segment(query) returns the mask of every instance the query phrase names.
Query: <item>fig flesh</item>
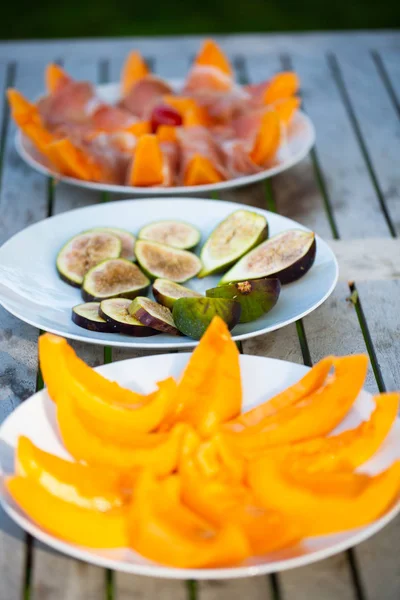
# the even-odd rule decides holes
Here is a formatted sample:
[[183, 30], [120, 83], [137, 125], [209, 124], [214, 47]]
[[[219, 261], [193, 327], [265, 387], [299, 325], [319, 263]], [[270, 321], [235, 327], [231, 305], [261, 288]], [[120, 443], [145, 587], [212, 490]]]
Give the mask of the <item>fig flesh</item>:
[[174, 302], [178, 299], [184, 297], [201, 297], [203, 296], [199, 293], [186, 287], [168, 280], [159, 278], [154, 281], [152, 289], [154, 297], [158, 303], [172, 309]]
[[192, 225], [184, 222], [172, 220], [164, 220], [162, 221], [154, 222], [147, 225], [141, 229], [138, 235], [139, 239], [156, 242], [180, 249], [185, 249], [187, 250], [193, 248], [199, 243], [201, 235], [199, 231]]
[[99, 313], [108, 324], [112, 327], [114, 332], [132, 336], [143, 337], [155, 335], [159, 332], [144, 325], [129, 313], [129, 307], [132, 302], [132, 299], [122, 298], [113, 298], [111, 299], [103, 300], [100, 304], [99, 309]]
[[114, 327], [99, 315], [100, 302], [87, 302], [73, 307], [72, 312], [72, 321], [77, 325], [90, 331], [105, 332], [111, 333], [110, 332], [114, 331]]
[[200, 255], [203, 265], [202, 269], [198, 276], [203, 277], [211, 274], [220, 272], [228, 268], [248, 252], [268, 237], [268, 225], [265, 217], [255, 212], [244, 210], [238, 210], [228, 216], [225, 220], [218, 224], [204, 244]]
[[85, 276], [82, 287], [82, 295], [85, 301], [96, 300], [102, 300], [116, 297], [133, 298], [147, 290], [150, 284], [149, 280], [139, 268], [140, 267], [125, 259], [119, 258], [117, 259], [108, 259], [93, 267]]
[[151, 278], [163, 278], [178, 283], [182, 283], [197, 275], [201, 268], [201, 261], [197, 256], [190, 252], [174, 248], [160, 243], [143, 240], [138, 240], [135, 247], [136, 256], [139, 263], [144, 272]]
[[310, 231], [292, 229], [282, 232], [269, 239], [243, 257], [240, 261], [225, 274], [221, 280], [219, 285], [233, 282], [270, 277], [278, 278], [283, 285], [300, 279], [310, 269], [314, 262], [316, 253], [316, 245], [315, 234]]
[[165, 333], [173, 335], [179, 335], [179, 332], [175, 325], [171, 312], [167, 307], [163, 306], [152, 300], [146, 297], [136, 297], [129, 307], [129, 313], [142, 323], [144, 325]]
[[103, 232], [110, 233], [114, 235], [120, 239], [121, 243], [121, 252], [120, 257], [132, 261], [136, 260], [134, 251], [134, 247], [136, 242], [136, 238], [133, 234], [126, 230], [114, 227], [96, 227], [88, 231], [92, 232]]

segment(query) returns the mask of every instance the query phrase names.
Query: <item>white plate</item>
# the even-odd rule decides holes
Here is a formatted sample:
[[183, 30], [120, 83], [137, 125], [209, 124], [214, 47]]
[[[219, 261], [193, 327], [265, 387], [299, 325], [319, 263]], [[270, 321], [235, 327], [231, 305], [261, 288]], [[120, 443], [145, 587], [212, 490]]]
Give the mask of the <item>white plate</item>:
[[[134, 338], [120, 334], [92, 332], [77, 326], [71, 321], [71, 308], [82, 301], [80, 290], [61, 281], [56, 271], [55, 264], [58, 251], [69, 238], [88, 228], [105, 225], [126, 228], [136, 234], [142, 226], [152, 221], [164, 219], [179, 219], [192, 223], [202, 231], [202, 243], [218, 223], [234, 211], [250, 207], [234, 203], [189, 198], [163, 200], [163, 199], [124, 201], [100, 204], [68, 212], [42, 221], [27, 228], [13, 237], [0, 248], [0, 303], [10, 312], [22, 320], [43, 330], [52, 332], [68, 338], [104, 345], [151, 348], [188, 348], [196, 346], [197, 342], [186, 337], [177, 337], [165, 334], [141, 338]], [[319, 306], [333, 291], [338, 275], [338, 266], [333, 253], [326, 243], [317, 236], [317, 250], [315, 263], [308, 273], [298, 281], [283, 287], [277, 304], [272, 311], [256, 321], [236, 326], [233, 332], [235, 340], [241, 340], [275, 330], [304, 316]], [[268, 218], [271, 236], [285, 229], [296, 228], [307, 229], [290, 219], [259, 209], [252, 209]], [[203, 293], [208, 289], [216, 286], [221, 276], [211, 276], [203, 279], [194, 279], [185, 284]]]
[[[61, 541], [34, 524], [16, 505], [1, 486], [0, 499], [7, 513], [24, 529], [43, 542], [64, 553], [97, 565], [123, 571], [156, 577], [206, 579], [219, 579], [251, 576], [280, 571], [305, 565], [325, 558], [357, 544], [371, 536], [394, 518], [400, 508], [400, 501], [378, 520], [368, 526], [333, 535], [308, 538], [299, 545], [261, 557], [255, 557], [238, 567], [214, 569], [178, 569], [156, 564], [127, 549], [115, 550], [92, 550]], [[18, 437], [24, 434], [41, 448], [64, 458], [68, 458], [57, 431], [54, 406], [45, 390], [36, 394], [26, 401], [7, 418], [0, 430], [0, 462], [4, 474], [13, 473], [13, 456]], [[308, 371], [306, 367], [274, 359], [244, 355], [240, 357], [244, 398], [244, 411], [259, 404], [300, 379]], [[98, 368], [99, 372], [126, 387], [147, 393], [154, 389], [156, 372], [158, 380], [171, 376], [178, 377], [191, 355], [179, 353], [144, 357], [114, 363]], [[400, 419], [397, 419], [388, 437], [378, 452], [361, 470], [368, 473], [378, 473], [400, 457]], [[374, 406], [372, 396], [363, 390], [350, 412], [339, 426], [338, 431], [355, 427], [363, 420], [368, 418]]]
[[[214, 184], [194, 186], [176, 186], [172, 188], [158, 187], [147, 188], [99, 183], [83, 181], [78, 179], [61, 175], [51, 170], [45, 158], [41, 156], [21, 133], [17, 132], [15, 143], [19, 155], [32, 167], [41, 173], [79, 187], [95, 190], [113, 192], [121, 194], [138, 194], [142, 196], [167, 195], [173, 194], [180, 195], [186, 195], [192, 193], [210, 192], [222, 190], [232, 189], [264, 180], [290, 168], [304, 158], [315, 143], [315, 129], [308, 116], [299, 110], [288, 128], [285, 142], [281, 144], [276, 160], [276, 164], [262, 172]], [[106, 102], [112, 104], [118, 101], [120, 96], [118, 83], [103, 84], [96, 87], [97, 95]], [[179, 88], [181, 82], [177, 80], [169, 81], [174, 88]]]

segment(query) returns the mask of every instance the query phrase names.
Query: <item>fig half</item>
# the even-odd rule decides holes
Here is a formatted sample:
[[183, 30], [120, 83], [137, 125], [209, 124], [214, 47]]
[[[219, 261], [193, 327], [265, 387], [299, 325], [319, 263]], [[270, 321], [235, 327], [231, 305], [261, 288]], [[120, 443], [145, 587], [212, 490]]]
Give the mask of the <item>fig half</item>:
[[184, 334], [194, 339], [200, 339], [205, 332], [215, 315], [220, 316], [226, 323], [230, 331], [240, 321], [241, 307], [239, 303], [233, 300], [222, 298], [203, 298], [182, 298], [175, 301], [173, 308], [173, 316], [176, 327]]
[[231, 299], [239, 303], [242, 307], [240, 319], [239, 323], [245, 323], [253, 321], [270, 311], [277, 303], [281, 288], [281, 284], [279, 279], [271, 278], [265, 278], [256, 280], [233, 283], [220, 286], [206, 291], [206, 296], [213, 298], [224, 298]]
[[114, 329], [113, 326], [104, 319], [99, 314], [100, 303], [96, 302], [87, 302], [73, 307], [72, 312], [72, 321], [78, 326], [92, 331], [113, 333]]
[[117, 297], [134, 298], [147, 290], [150, 284], [149, 280], [139, 268], [140, 267], [125, 259], [119, 258], [117, 259], [108, 259], [93, 267], [85, 276], [82, 287], [82, 295], [85, 301], [96, 300], [102, 300]]
[[151, 223], [142, 228], [138, 235], [139, 239], [157, 242], [180, 249], [189, 249], [193, 248], [199, 243], [201, 236], [200, 231], [190, 224], [184, 222], [172, 220], [164, 220]]
[[132, 303], [132, 299], [122, 298], [110, 298], [112, 299], [103, 300], [99, 306], [99, 313], [107, 323], [112, 327], [114, 332], [132, 336], [143, 337], [155, 335], [159, 332], [144, 325], [128, 312], [129, 307]]
[[203, 296], [199, 293], [186, 287], [168, 280], [159, 278], [154, 281], [152, 289], [155, 298], [157, 302], [171, 309], [172, 309], [174, 303], [177, 299], [185, 297], [201, 297]]
[[132, 261], [136, 260], [134, 251], [134, 247], [136, 242], [136, 238], [133, 234], [126, 230], [114, 227], [96, 227], [88, 231], [92, 232], [103, 232], [110, 233], [114, 235], [120, 239], [121, 243], [121, 252], [120, 257]]
[[229, 271], [222, 278], [219, 285], [232, 282], [267, 277], [278, 278], [282, 284], [290, 283], [302, 277], [311, 267], [314, 262], [316, 253], [316, 244], [315, 235], [312, 231], [296, 230], [289, 230], [280, 233], [265, 242], [247, 254]]
[[268, 237], [268, 225], [265, 217], [257, 213], [245, 210], [238, 210], [230, 215], [215, 228], [205, 243], [201, 251], [200, 255], [203, 265], [202, 269], [198, 276], [201, 278], [211, 274], [220, 272], [228, 268], [250, 250]]
[[57, 270], [61, 278], [67, 283], [76, 287], [80, 287], [87, 272], [93, 267], [108, 258], [116, 258], [120, 256], [122, 247], [120, 239], [116, 236], [108, 232], [99, 232], [93, 231], [83, 233], [75, 236], [68, 241], [62, 248], [57, 256], [56, 263]]
[[197, 275], [201, 268], [201, 261], [197, 256], [190, 252], [170, 247], [166, 245], [143, 240], [138, 240], [135, 247], [137, 259], [144, 272], [151, 278], [163, 278], [178, 283], [182, 283]]
[[129, 313], [137, 319], [144, 325], [165, 333], [173, 335], [179, 335], [179, 332], [175, 325], [171, 312], [167, 307], [163, 306], [152, 300], [146, 297], [136, 297], [129, 307]]

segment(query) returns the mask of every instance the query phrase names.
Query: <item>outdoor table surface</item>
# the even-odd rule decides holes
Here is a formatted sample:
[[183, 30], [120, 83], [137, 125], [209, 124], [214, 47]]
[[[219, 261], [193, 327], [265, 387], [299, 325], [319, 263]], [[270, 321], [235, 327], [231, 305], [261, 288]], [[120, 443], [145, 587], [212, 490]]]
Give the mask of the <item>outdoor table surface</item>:
[[[387, 31], [280, 35], [236, 35], [216, 37], [231, 58], [241, 82], [258, 82], [280, 69], [295, 68], [301, 79], [303, 107], [312, 119], [317, 131], [317, 145], [308, 157], [291, 170], [264, 183], [218, 194], [219, 199], [233, 200], [275, 211], [303, 223], [331, 243], [340, 263], [340, 280], [332, 296], [311, 315], [278, 331], [243, 342], [241, 351], [310, 365], [329, 354], [368, 352], [371, 362], [366, 387], [371, 392], [400, 389], [400, 211], [400, 32]], [[334, 600], [393, 600], [400, 597], [400, 517], [371, 539], [353, 549], [318, 563], [279, 574], [238, 580], [200, 583], [149, 578], [109, 571], [63, 556], [27, 536], [0, 511], [0, 600], [127, 600], [132, 599], [199, 600]], [[0, 243], [27, 226], [53, 214], [114, 199], [113, 195], [82, 190], [62, 184], [36, 173], [17, 156], [14, 146], [15, 126], [11, 120], [2, 91], [12, 85], [32, 99], [43, 91], [43, 71], [49, 61], [58, 61], [76, 78], [98, 82], [117, 81], [123, 59], [131, 49], [137, 48], [150, 60], [154, 71], [165, 77], [182, 77], [202, 40], [200, 36], [157, 38], [69, 40], [0, 43], [1, 126], [0, 167]], [[38, 330], [18, 320], [0, 307], [0, 421], [39, 387], [37, 352]], [[92, 365], [145, 354], [141, 351], [113, 349], [74, 343], [80, 355]]]

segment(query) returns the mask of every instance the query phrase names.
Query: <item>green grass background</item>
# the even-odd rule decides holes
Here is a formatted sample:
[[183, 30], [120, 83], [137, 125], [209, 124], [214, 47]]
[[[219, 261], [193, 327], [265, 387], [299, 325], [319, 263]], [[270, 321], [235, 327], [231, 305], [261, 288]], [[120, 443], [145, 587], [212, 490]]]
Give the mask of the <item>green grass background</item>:
[[0, 39], [22, 39], [98, 36], [114, 36], [251, 32], [353, 29], [400, 28], [400, 0], [329, 0], [244, 0], [171, 0], [167, 1], [111, 0], [64, 0], [40, 1], [22, 0], [13, 3], [8, 0], [2, 7], [0, 21]]

